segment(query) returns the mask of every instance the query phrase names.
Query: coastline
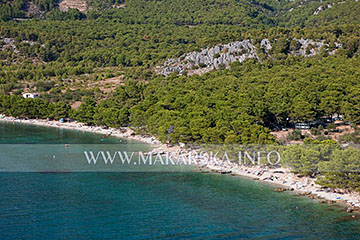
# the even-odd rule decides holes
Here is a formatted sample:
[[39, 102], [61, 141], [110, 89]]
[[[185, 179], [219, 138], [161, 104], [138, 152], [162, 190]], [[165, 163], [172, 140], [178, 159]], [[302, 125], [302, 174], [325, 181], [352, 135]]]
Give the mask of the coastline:
[[224, 163], [223, 166], [218, 167], [213, 165], [204, 167], [205, 170], [199, 170], [206, 172], [213, 172], [222, 174], [226, 173], [235, 176], [242, 177], [271, 184], [275, 186], [275, 191], [279, 192], [288, 191], [292, 191], [299, 196], [306, 196], [312, 199], [318, 200], [322, 203], [335, 204], [344, 205], [348, 207], [347, 211], [350, 212], [355, 211], [360, 213], [360, 194], [355, 192], [347, 193], [340, 189], [335, 189], [323, 188], [315, 183], [316, 178], [304, 177], [300, 177], [294, 174], [288, 169], [280, 167], [272, 169], [262, 166], [243, 166], [235, 164]]
[[[233, 176], [243, 177], [268, 183], [278, 186], [275, 190], [279, 192], [286, 191], [294, 191], [298, 195], [307, 196], [312, 199], [317, 199], [324, 203], [336, 203], [348, 206], [347, 212], [360, 211], [360, 193], [345, 193], [345, 191], [334, 189], [325, 189], [315, 183], [316, 179], [308, 177], [299, 177], [289, 171], [291, 170], [284, 168], [271, 169], [263, 166], [245, 166], [234, 163], [222, 162], [219, 164], [211, 164], [197, 160], [197, 170], [204, 173], [211, 173], [230, 174]], [[18, 119], [11, 117], [3, 117], [0, 121], [18, 123], [29, 124], [46, 127], [52, 127], [96, 133], [119, 138], [124, 138], [143, 142], [154, 146], [152, 152], [156, 153], [161, 152], [175, 152], [183, 150], [188, 151], [192, 149], [186, 149], [178, 145], [170, 147], [151, 136], [135, 135], [135, 132], [129, 128], [122, 128], [118, 129], [112, 128], [104, 128], [96, 126], [88, 126], [84, 123], [72, 122], [61, 123], [58, 121], [38, 120], [32, 119], [27, 120], [23, 119]]]
[[50, 127], [66, 129], [71, 130], [75, 130], [100, 134], [120, 138], [124, 138], [132, 140], [139, 141], [153, 145], [156, 147], [163, 145], [162, 143], [153, 137], [147, 136], [135, 135], [135, 132], [129, 128], [125, 127], [119, 128], [121, 129], [109, 128], [105, 129], [105, 128], [97, 126], [88, 126], [84, 123], [74, 122], [67, 122], [61, 123], [58, 121], [53, 120], [35, 119], [19, 119], [12, 117], [8, 117], [4, 116], [6, 117], [0, 118], [0, 121], [7, 122], [17, 123], [28, 124], [45, 127]]

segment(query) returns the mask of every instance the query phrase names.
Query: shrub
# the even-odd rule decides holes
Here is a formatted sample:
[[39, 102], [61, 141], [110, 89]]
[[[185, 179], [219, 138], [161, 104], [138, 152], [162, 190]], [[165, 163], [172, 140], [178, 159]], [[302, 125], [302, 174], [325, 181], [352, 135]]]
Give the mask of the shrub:
[[289, 140], [293, 140], [298, 141], [303, 139], [304, 137], [301, 132], [301, 130], [296, 130], [292, 131], [292, 132], [288, 134], [288, 138]]
[[330, 132], [334, 132], [336, 129], [336, 125], [332, 123], [333, 124], [329, 124], [327, 127], [327, 128]]
[[321, 135], [321, 130], [317, 128], [313, 128], [310, 130], [311, 134], [316, 136]]

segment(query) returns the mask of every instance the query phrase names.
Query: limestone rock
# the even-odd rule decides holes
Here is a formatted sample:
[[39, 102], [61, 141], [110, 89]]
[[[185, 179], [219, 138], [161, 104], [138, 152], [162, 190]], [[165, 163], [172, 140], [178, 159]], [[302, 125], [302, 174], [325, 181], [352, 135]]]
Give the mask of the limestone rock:
[[[188, 74], [201, 74], [215, 69], [226, 68], [232, 63], [237, 61], [241, 63], [249, 59], [254, 59], [260, 61], [258, 54], [259, 49], [254, 45], [253, 40], [249, 39], [246, 40], [238, 41], [203, 49], [198, 52], [191, 52], [179, 58], [172, 58], [167, 60], [163, 65], [156, 68], [156, 73], [167, 76], [173, 73], [184, 74], [185, 72]], [[342, 44], [335, 43], [331, 52], [329, 45], [321, 41], [316, 41], [309, 39], [288, 39], [289, 41], [294, 40], [298, 42], [300, 46], [298, 50], [295, 50], [290, 53], [291, 55], [309, 57], [314, 56], [319, 53], [323, 47], [330, 55], [334, 54], [336, 50], [342, 47]], [[260, 47], [267, 57], [271, 57], [271, 50], [273, 48], [269, 39], [263, 39], [260, 43]]]

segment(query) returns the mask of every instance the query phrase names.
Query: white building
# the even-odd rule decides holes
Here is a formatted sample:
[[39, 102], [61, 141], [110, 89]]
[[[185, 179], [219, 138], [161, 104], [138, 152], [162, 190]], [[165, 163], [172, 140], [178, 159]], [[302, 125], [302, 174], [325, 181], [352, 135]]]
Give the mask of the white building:
[[24, 93], [23, 96], [25, 98], [38, 98], [40, 96], [39, 93]]

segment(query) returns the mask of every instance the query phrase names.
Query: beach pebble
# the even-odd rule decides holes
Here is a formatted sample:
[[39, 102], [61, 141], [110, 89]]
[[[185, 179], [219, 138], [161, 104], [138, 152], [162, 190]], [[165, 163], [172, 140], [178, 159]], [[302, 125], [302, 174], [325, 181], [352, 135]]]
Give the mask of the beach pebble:
[[349, 213], [351, 213], [355, 210], [352, 208], [347, 208], [346, 212]]
[[286, 188], [284, 188], [278, 187], [273, 190], [276, 192], [283, 192], [287, 190]]

